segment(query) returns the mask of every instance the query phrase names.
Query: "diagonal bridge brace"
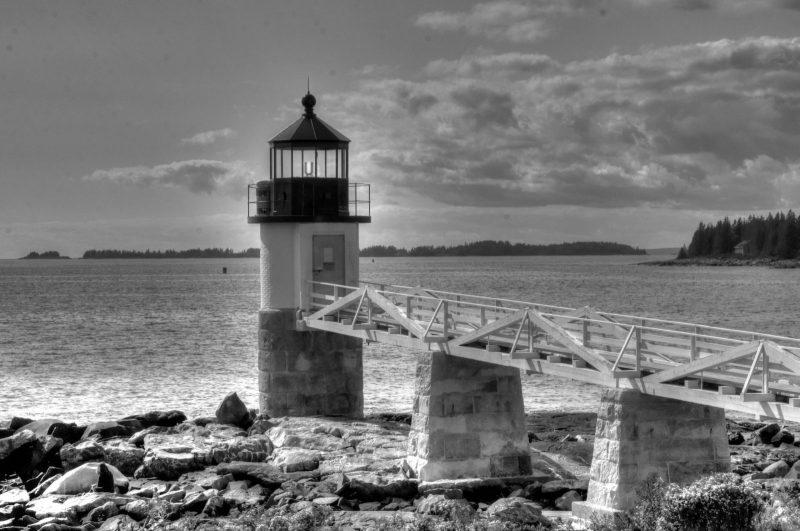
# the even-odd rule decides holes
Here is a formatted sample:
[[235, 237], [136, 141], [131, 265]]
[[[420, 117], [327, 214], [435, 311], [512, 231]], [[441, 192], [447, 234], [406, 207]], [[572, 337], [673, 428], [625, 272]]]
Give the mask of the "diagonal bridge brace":
[[425, 337], [425, 330], [415, 322], [403, 315], [394, 303], [382, 295], [377, 292], [374, 288], [368, 287], [366, 290], [367, 299], [373, 304], [384, 310], [385, 313], [393, 319], [400, 326], [408, 330], [409, 334], [421, 339]]
[[654, 373], [643, 378], [643, 382], [648, 383], [661, 383], [683, 378], [699, 372], [750, 356], [756, 355], [760, 348], [761, 341], [752, 341], [752, 342], [740, 345], [722, 353], [705, 356], [696, 360]]
[[528, 310], [523, 309], [516, 312], [491, 322], [471, 332], [461, 335], [447, 343], [452, 347], [465, 345], [479, 340], [501, 330], [508, 328], [515, 324], [520, 323], [525, 320]]
[[324, 307], [305, 318], [306, 321], [321, 320], [327, 315], [330, 315], [341, 310], [354, 303], [360, 301], [366, 292], [367, 286], [356, 290], [332, 303]]
[[587, 348], [576, 340], [565, 330], [561, 327], [545, 317], [540, 313], [531, 309], [528, 313], [528, 317], [534, 325], [544, 330], [547, 334], [556, 339], [574, 354], [602, 373], [613, 373], [613, 365], [603, 357], [595, 352]]

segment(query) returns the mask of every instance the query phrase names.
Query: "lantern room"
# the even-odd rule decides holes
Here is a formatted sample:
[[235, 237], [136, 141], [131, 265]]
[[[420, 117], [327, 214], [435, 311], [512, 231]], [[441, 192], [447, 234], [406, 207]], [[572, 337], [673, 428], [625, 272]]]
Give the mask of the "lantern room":
[[269, 141], [269, 180], [250, 185], [248, 192], [248, 223], [290, 222], [370, 222], [370, 210], [369, 185], [349, 182], [349, 155], [348, 148], [350, 140], [318, 117], [313, 110], [317, 99], [309, 92], [301, 100], [304, 110], [303, 115]]

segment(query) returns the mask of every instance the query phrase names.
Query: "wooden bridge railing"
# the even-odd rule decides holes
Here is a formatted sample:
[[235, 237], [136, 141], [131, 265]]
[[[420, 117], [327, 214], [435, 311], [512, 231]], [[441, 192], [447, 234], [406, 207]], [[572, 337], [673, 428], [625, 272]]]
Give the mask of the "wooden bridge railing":
[[311, 307], [302, 325], [415, 348], [436, 348], [451, 354], [520, 368], [530, 372], [549, 373], [604, 385], [636, 388], [644, 392], [782, 418], [788, 415], [800, 419], [800, 392], [800, 339], [678, 321], [597, 311], [589, 307], [571, 308], [498, 298], [469, 295], [421, 288], [362, 282], [359, 287], [311, 282]]

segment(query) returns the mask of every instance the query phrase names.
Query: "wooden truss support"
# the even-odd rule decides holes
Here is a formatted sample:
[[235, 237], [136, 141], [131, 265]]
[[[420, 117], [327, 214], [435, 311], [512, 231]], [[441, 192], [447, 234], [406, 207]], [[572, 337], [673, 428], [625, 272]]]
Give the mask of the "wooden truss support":
[[649, 383], [659, 383], [679, 379], [696, 373], [711, 368], [755, 354], [760, 344], [757, 340], [752, 342], [738, 346], [726, 352], [706, 356], [690, 362], [657, 372], [657, 373], [644, 377], [643, 381]]
[[326, 315], [330, 315], [350, 305], [357, 300], [361, 299], [368, 288], [364, 287], [353, 292], [337, 300], [331, 304], [322, 308], [316, 312], [307, 317], [306, 316], [306, 321], [311, 321], [321, 319]]
[[600, 371], [608, 374], [612, 373], [612, 364], [598, 354], [590, 350], [579, 343], [568, 333], [562, 328], [546, 318], [540, 313], [534, 310], [528, 310], [529, 317], [535, 325], [541, 328], [548, 334], [560, 342], [563, 346], [595, 368]]
[[381, 309], [401, 327], [406, 329], [411, 335], [421, 338], [425, 336], [425, 330], [415, 322], [409, 319], [400, 312], [396, 305], [389, 300], [384, 296], [378, 293], [372, 288], [368, 288], [367, 291], [372, 302]]
[[523, 322], [527, 315], [527, 310], [523, 309], [507, 316], [496, 320], [478, 329], [460, 336], [448, 342], [452, 346], [460, 346], [472, 343], [515, 324], [519, 321]]

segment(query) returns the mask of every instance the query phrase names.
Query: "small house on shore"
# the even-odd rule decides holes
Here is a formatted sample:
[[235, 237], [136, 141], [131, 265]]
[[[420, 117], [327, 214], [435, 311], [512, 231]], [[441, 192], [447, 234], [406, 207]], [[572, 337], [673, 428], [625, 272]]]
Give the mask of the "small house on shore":
[[734, 246], [734, 250], [733, 252], [735, 256], [746, 256], [750, 254], [750, 244], [749, 240], [744, 240]]

